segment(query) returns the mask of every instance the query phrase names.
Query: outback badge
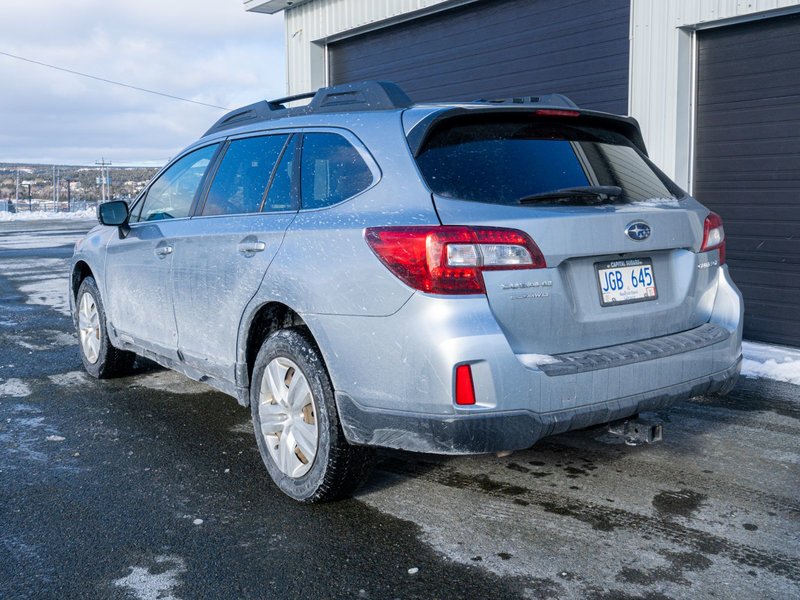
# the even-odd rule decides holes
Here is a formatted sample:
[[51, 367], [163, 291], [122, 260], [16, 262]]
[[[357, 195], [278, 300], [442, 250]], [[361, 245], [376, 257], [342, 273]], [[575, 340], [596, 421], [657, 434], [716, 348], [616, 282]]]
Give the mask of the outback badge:
[[642, 241], [648, 238], [651, 234], [651, 228], [645, 221], [634, 221], [627, 226], [625, 230], [626, 235], [631, 239], [635, 241]]

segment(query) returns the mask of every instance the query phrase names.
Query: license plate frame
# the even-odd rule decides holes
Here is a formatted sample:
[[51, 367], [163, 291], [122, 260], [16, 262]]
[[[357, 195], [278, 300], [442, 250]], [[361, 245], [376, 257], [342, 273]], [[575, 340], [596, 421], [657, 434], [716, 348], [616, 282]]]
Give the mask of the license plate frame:
[[[658, 287], [655, 273], [651, 257], [636, 257], [638, 258], [619, 259], [594, 263], [596, 282], [601, 307], [619, 306], [636, 303], [650, 301], [658, 299]], [[623, 283], [626, 283], [625, 278], [631, 273], [630, 269], [634, 269], [638, 267], [649, 267], [649, 273], [652, 279], [652, 286], [642, 285], [645, 291], [645, 295], [622, 300], [605, 299], [611, 295], [611, 293], [618, 290], [611, 290], [605, 293], [603, 291], [603, 271], [626, 270], [623, 276]], [[652, 293], [646, 291], [652, 287]]]

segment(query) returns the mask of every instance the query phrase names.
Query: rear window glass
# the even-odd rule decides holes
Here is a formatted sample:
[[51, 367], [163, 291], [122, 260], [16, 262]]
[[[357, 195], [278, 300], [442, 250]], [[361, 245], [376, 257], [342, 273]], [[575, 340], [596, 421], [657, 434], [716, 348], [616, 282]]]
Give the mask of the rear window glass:
[[451, 198], [513, 205], [523, 197], [566, 188], [593, 186], [619, 186], [624, 193], [614, 201], [637, 201], [649, 199], [681, 197], [685, 194], [661, 173], [621, 134], [596, 128], [580, 127], [558, 120], [494, 118], [490, 120], [472, 118], [447, 120], [434, 131], [419, 153], [417, 162], [427, 184], [434, 193]]

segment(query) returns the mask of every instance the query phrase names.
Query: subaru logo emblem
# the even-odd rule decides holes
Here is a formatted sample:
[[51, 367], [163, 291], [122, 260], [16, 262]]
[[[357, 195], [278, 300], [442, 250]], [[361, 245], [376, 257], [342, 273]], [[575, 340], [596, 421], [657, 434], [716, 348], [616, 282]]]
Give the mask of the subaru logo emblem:
[[635, 241], [642, 241], [648, 238], [651, 233], [651, 229], [649, 225], [643, 221], [634, 221], [627, 226], [625, 232], [629, 238]]

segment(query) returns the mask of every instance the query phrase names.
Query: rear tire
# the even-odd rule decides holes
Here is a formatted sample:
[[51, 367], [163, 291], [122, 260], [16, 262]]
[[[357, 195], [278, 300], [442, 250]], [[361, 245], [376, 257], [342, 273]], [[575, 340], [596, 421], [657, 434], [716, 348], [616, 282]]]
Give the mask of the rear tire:
[[110, 378], [126, 375], [131, 372], [136, 355], [131, 352], [118, 349], [113, 346], [107, 334], [106, 315], [100, 294], [95, 281], [92, 277], [86, 277], [82, 282], [79, 288], [76, 299], [76, 322], [79, 339], [80, 354], [85, 370], [92, 376], [99, 379]]
[[251, 411], [257, 442], [262, 459], [272, 479], [283, 492], [299, 502], [308, 503], [331, 501], [350, 496], [366, 479], [374, 463], [374, 449], [350, 445], [345, 439], [338, 417], [332, 385], [320, 353], [307, 330], [302, 327], [277, 331], [263, 345], [255, 361], [251, 383]]

